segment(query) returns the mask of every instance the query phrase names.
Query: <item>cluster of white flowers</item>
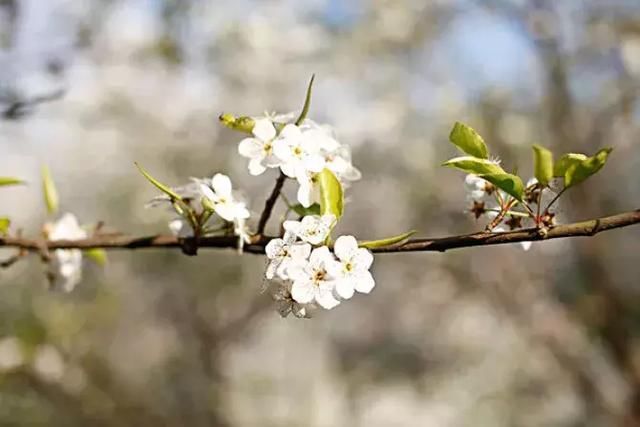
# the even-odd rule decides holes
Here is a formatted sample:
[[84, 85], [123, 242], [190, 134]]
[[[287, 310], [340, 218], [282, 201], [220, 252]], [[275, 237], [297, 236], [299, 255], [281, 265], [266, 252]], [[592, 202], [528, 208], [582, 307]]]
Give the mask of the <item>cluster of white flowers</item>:
[[[82, 251], [78, 249], [57, 249], [54, 252], [51, 262], [51, 267], [53, 275], [51, 283], [54, 289], [60, 289], [66, 292], [71, 292], [82, 279]], [[79, 240], [87, 237], [87, 233], [80, 225], [76, 217], [70, 213], [65, 213], [56, 222], [45, 224], [44, 229], [45, 235], [48, 240]]]
[[[271, 239], [264, 249], [269, 260], [265, 276], [278, 303], [280, 313], [285, 316], [292, 312], [299, 317], [308, 317], [314, 308], [332, 309], [343, 301], [352, 297], [355, 291], [369, 293], [376, 284], [369, 270], [374, 258], [366, 248], [359, 248], [354, 236], [340, 236], [331, 248], [330, 234], [338, 219], [333, 215], [309, 215], [320, 203], [320, 175], [330, 171], [340, 184], [342, 190], [361, 177], [360, 171], [353, 166], [349, 147], [338, 142], [331, 127], [306, 119], [299, 124], [293, 122], [294, 114], [281, 115], [267, 114], [262, 117], [243, 117], [241, 123], [251, 123], [251, 136], [240, 140], [238, 147], [239, 154], [248, 159], [248, 170], [251, 175], [261, 175], [268, 169], [279, 169], [283, 175], [298, 182], [297, 196], [298, 206], [289, 206], [289, 211], [300, 212], [299, 207], [310, 208], [300, 221], [283, 220], [284, 237]], [[183, 237], [211, 235], [219, 232], [230, 233], [231, 228], [239, 238], [239, 247], [252, 241], [246, 223], [251, 215], [245, 204], [233, 190], [229, 177], [217, 173], [212, 179], [191, 178], [191, 183], [182, 187], [163, 190], [164, 194], [153, 199], [147, 206], [168, 205], [180, 215], [168, 224], [174, 234]], [[234, 117], [221, 115], [227, 123], [234, 123]]]
[[328, 310], [337, 306], [340, 302], [351, 298], [355, 291], [368, 294], [376, 285], [369, 270], [373, 261], [373, 256], [367, 249], [359, 248], [356, 240], [353, 236], [345, 235], [336, 239], [332, 253], [329, 247], [323, 244], [329, 234], [335, 219], [332, 215], [317, 216], [309, 214], [300, 221], [285, 221], [283, 225], [285, 230], [283, 238], [273, 239], [266, 245], [266, 254], [269, 260], [264, 276], [275, 285], [274, 297], [280, 304], [279, 311], [284, 317], [291, 313], [299, 317], [308, 317], [311, 311], [318, 306]]
[[[319, 190], [316, 177], [324, 168], [331, 170], [346, 188], [350, 182], [361, 179], [360, 171], [352, 165], [349, 147], [338, 142], [331, 127], [319, 124], [307, 118], [299, 126], [293, 123], [282, 123], [274, 121], [273, 115], [256, 119], [252, 132], [253, 136], [242, 140], [238, 147], [239, 154], [249, 159], [248, 169], [251, 175], [260, 175], [270, 168], [279, 168], [287, 177], [296, 179], [299, 185], [297, 200], [305, 208], [319, 201]], [[292, 117], [288, 115], [280, 118]]]
[[[222, 173], [217, 173], [211, 178], [191, 178], [191, 182], [185, 186], [174, 188], [172, 191], [181, 197], [184, 202], [193, 210], [196, 218], [203, 219], [205, 206], [210, 207], [217, 216], [204, 217], [204, 223], [200, 224], [201, 230], [201, 235], [205, 235], [212, 231], [219, 231], [224, 228], [225, 223], [233, 224], [233, 233], [239, 237], [239, 248], [245, 243], [250, 242], [250, 235], [246, 222], [250, 215], [245, 203], [234, 190], [230, 178]], [[188, 212], [182, 212], [178, 210], [179, 216], [169, 222], [169, 227], [173, 234], [180, 237], [192, 237], [194, 233], [192, 222]], [[169, 196], [163, 194], [153, 199], [147, 206], [154, 207], [160, 205], [173, 204]], [[215, 220], [223, 220], [223, 224], [216, 228]], [[177, 209], [172, 205], [172, 209]]]

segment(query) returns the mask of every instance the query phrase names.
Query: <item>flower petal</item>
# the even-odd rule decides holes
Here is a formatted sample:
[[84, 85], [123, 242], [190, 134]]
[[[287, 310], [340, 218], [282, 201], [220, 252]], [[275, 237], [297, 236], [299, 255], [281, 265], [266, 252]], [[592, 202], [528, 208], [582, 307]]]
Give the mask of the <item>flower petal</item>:
[[336, 299], [333, 295], [332, 289], [333, 287], [329, 288], [322, 288], [318, 289], [315, 293], [315, 299], [318, 304], [322, 307], [328, 310], [333, 308], [340, 304], [340, 301]]
[[263, 164], [262, 159], [256, 158], [250, 160], [248, 167], [250, 175], [255, 176], [256, 176], [260, 175], [266, 171], [266, 167]]
[[309, 258], [312, 248], [310, 244], [306, 243], [299, 243], [293, 245], [289, 248], [292, 259], [297, 260], [305, 260]]
[[310, 207], [313, 203], [312, 198], [313, 191], [312, 187], [307, 183], [301, 183], [298, 189], [297, 194], [297, 200], [302, 206], [306, 208]]
[[311, 253], [309, 258], [309, 262], [311, 266], [315, 267], [324, 265], [325, 263], [333, 260], [333, 257], [329, 250], [327, 246], [321, 246], [321, 247], [314, 249]]
[[266, 142], [272, 140], [276, 135], [276, 130], [271, 120], [267, 119], [259, 119], [255, 121], [255, 123], [252, 132], [255, 136], [261, 140]]
[[279, 264], [277, 260], [271, 260], [267, 266], [265, 273], [265, 277], [270, 280], [271, 280], [275, 277], [276, 269], [278, 268]]
[[294, 140], [300, 140], [302, 136], [302, 134], [300, 128], [294, 124], [288, 124], [281, 130], [279, 137], [285, 140], [289, 139]]
[[227, 198], [232, 196], [232, 185], [229, 177], [220, 173], [216, 173], [212, 179], [212, 187], [215, 192], [218, 196]]
[[358, 248], [357, 240], [353, 236], [349, 235], [344, 235], [337, 238], [334, 245], [334, 253], [340, 260], [345, 261], [350, 260], [355, 255]]
[[308, 303], [314, 300], [315, 292], [315, 285], [310, 281], [300, 281], [298, 280], [293, 283], [291, 291], [291, 295], [294, 300], [300, 303]]
[[215, 194], [209, 186], [204, 184], [200, 184], [200, 191], [203, 197], [205, 197], [210, 200], [213, 201], [217, 199], [216, 195]]
[[241, 156], [246, 157], [252, 159], [257, 158], [261, 158], [263, 155], [263, 143], [255, 138], [244, 138], [239, 144], [238, 148], [238, 152]]
[[366, 271], [367, 272], [362, 272], [356, 275], [353, 279], [355, 283], [355, 290], [361, 293], [370, 293], [375, 286], [375, 282], [370, 272]]
[[354, 283], [352, 279], [348, 278], [344, 278], [336, 281], [335, 290], [336, 294], [341, 298], [345, 299], [349, 299], [353, 296], [354, 292]]
[[287, 231], [292, 233], [299, 237], [300, 232], [302, 228], [303, 227], [301, 221], [288, 220], [283, 222], [283, 228]]
[[353, 258], [353, 262], [358, 270], [368, 270], [371, 266], [373, 261], [373, 257], [372, 253], [368, 250], [363, 248], [360, 248], [355, 251]]
[[266, 255], [269, 259], [273, 259], [277, 257], [282, 251], [285, 245], [285, 241], [282, 239], [273, 239], [266, 244], [265, 251]]

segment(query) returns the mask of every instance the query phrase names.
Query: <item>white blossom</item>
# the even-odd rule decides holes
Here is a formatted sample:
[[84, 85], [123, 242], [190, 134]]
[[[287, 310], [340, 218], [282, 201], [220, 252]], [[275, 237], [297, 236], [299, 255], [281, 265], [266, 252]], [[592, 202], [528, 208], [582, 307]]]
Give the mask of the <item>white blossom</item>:
[[331, 309], [338, 305], [339, 301], [333, 296], [335, 286], [335, 282], [331, 276], [327, 269], [328, 264], [333, 261], [333, 256], [326, 246], [322, 246], [313, 250], [310, 255], [308, 262], [301, 263], [290, 266], [288, 270], [289, 276], [292, 280], [291, 295], [293, 300], [299, 303], [304, 304], [315, 302], [322, 307], [326, 309]]
[[311, 245], [307, 243], [296, 243], [296, 235], [292, 232], [286, 231], [282, 239], [272, 239], [266, 246], [265, 251], [267, 256], [270, 261], [266, 269], [265, 278], [272, 280], [276, 275], [281, 279], [285, 280], [289, 278], [287, 270], [292, 264], [304, 263], [310, 255], [311, 249]]
[[296, 221], [290, 220], [284, 222], [283, 226], [285, 230], [293, 233], [304, 241], [314, 245], [319, 245], [326, 239], [335, 221], [335, 215], [325, 215], [321, 216], [315, 215], [309, 215], [304, 217], [301, 221]]
[[273, 141], [273, 149], [275, 154], [282, 162], [280, 165], [282, 172], [289, 177], [294, 178], [298, 175], [306, 171], [319, 172], [324, 168], [325, 164], [323, 157], [320, 154], [320, 149], [311, 138], [305, 136], [299, 127], [293, 124], [288, 124], [283, 129], [278, 137]]
[[243, 139], [239, 144], [238, 149], [239, 154], [250, 159], [248, 167], [251, 175], [260, 175], [268, 168], [272, 168], [279, 167], [282, 162], [279, 158], [274, 155], [273, 148], [273, 141], [277, 133], [272, 121], [266, 118], [256, 119], [252, 132], [255, 137]]
[[487, 181], [480, 177], [476, 175], [472, 174], [468, 174], [465, 178], [465, 188], [467, 200], [472, 201], [480, 202], [485, 200], [488, 195], [487, 188], [488, 183], [490, 185]]
[[367, 249], [359, 248], [356, 239], [352, 236], [340, 236], [336, 241], [334, 245], [334, 252], [339, 261], [330, 261], [327, 266], [329, 272], [335, 279], [335, 290], [339, 297], [344, 299], [348, 299], [352, 297], [355, 290], [362, 293], [369, 293], [376, 284], [369, 270], [373, 261], [373, 255]]
[[[56, 274], [52, 285], [56, 288], [60, 287], [66, 292], [72, 291], [77, 284], [81, 281], [82, 275], [82, 252], [78, 249], [56, 249], [52, 261], [52, 266]], [[87, 234], [85, 230], [81, 228], [75, 216], [70, 213], [66, 213], [57, 221], [53, 223], [49, 223], [45, 225], [45, 232], [49, 240], [78, 240], [86, 238]]]
[[325, 167], [332, 171], [336, 175], [343, 185], [347, 184], [351, 181], [355, 181], [361, 179], [361, 174], [359, 170], [352, 165], [350, 148], [346, 145], [342, 144], [337, 141], [334, 130], [330, 125], [321, 125], [311, 120], [307, 119], [301, 127], [301, 130], [305, 138], [311, 140], [313, 145], [319, 148], [320, 154], [323, 158], [325, 162]]
[[213, 206], [215, 212], [222, 218], [227, 221], [232, 222], [241, 219], [245, 219], [249, 218], [250, 214], [244, 203], [235, 200], [232, 189], [232, 185], [228, 176], [218, 173], [211, 179], [210, 183], [206, 184], [202, 183], [200, 186], [202, 196], [207, 198]]
[[314, 203], [319, 202], [320, 192], [318, 177], [318, 173], [309, 171], [299, 171], [296, 179], [299, 185], [297, 193], [297, 200], [303, 207], [308, 208]]

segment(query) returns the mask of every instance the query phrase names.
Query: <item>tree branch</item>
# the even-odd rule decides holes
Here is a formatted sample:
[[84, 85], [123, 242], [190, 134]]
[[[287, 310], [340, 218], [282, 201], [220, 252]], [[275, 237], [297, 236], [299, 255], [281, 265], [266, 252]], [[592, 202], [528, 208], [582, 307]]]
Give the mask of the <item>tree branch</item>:
[[[377, 253], [390, 253], [428, 251], [443, 252], [452, 249], [514, 243], [526, 241], [537, 241], [571, 237], [592, 236], [598, 233], [640, 223], [640, 209], [619, 214], [570, 224], [558, 225], [548, 229], [531, 228], [498, 233], [483, 232], [439, 238], [412, 239], [404, 243], [371, 250]], [[40, 240], [33, 240], [17, 237], [0, 237], [0, 247], [13, 247], [36, 252], [41, 251], [45, 246], [48, 250], [63, 249], [89, 249], [94, 248], [130, 250], [148, 248], [182, 248], [194, 239], [190, 238], [181, 238], [165, 235], [138, 237], [122, 235], [98, 235], [84, 240], [60, 240], [44, 242]], [[237, 248], [237, 236], [219, 236], [217, 237], [201, 237], [197, 243], [199, 248]], [[259, 235], [256, 241], [243, 247], [245, 252], [263, 255], [266, 244], [275, 237]]]
[[262, 236], [264, 232], [267, 223], [270, 217], [276, 202], [280, 194], [287, 176], [281, 172], [277, 179], [274, 187], [268, 199], [266, 200], [264, 209], [260, 217], [258, 225], [257, 234], [258, 236]]

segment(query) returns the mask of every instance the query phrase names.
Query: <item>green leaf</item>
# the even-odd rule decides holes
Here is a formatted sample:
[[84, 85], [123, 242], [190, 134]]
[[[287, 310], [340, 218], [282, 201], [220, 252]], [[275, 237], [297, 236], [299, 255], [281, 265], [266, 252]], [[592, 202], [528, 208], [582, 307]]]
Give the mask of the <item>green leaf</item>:
[[539, 145], [535, 144], [533, 145], [534, 157], [534, 175], [540, 184], [547, 186], [553, 177], [553, 155], [551, 151]]
[[320, 188], [320, 211], [322, 215], [333, 214], [338, 219], [343, 215], [343, 190], [339, 181], [332, 171], [326, 168], [317, 175]]
[[561, 156], [559, 160], [555, 163], [553, 171], [553, 177], [564, 177], [566, 172], [570, 167], [587, 159], [588, 158], [586, 155], [577, 153], [568, 153]]
[[89, 249], [84, 251], [84, 255], [89, 259], [98, 265], [102, 266], [106, 265], [107, 261], [107, 255], [105, 249], [96, 248], [92, 248], [94, 249]]
[[486, 159], [481, 159], [471, 156], [463, 156], [451, 159], [443, 163], [442, 166], [458, 169], [465, 172], [478, 175], [493, 174], [502, 174], [507, 173], [497, 163]]
[[154, 178], [147, 172], [136, 162], [134, 162], [136, 166], [143, 176], [157, 188], [170, 197], [172, 201], [179, 201], [184, 204], [182, 198], [169, 187], [163, 184]]
[[364, 248], [370, 249], [383, 247], [392, 245], [402, 243], [408, 239], [418, 231], [413, 230], [408, 232], [395, 236], [379, 240], [365, 241], [358, 242], [358, 246]]
[[58, 193], [48, 167], [44, 165], [41, 172], [42, 176], [43, 189], [43, 193], [47, 210], [49, 214], [54, 214], [58, 211], [59, 202]]
[[229, 113], [224, 113], [219, 116], [219, 121], [225, 126], [233, 130], [245, 133], [251, 134], [256, 121], [252, 118], [247, 116], [236, 117]]
[[7, 217], [0, 217], [0, 235], [6, 235], [9, 229], [11, 222], [9, 218]]
[[449, 136], [450, 141], [465, 153], [477, 158], [486, 159], [488, 158], [488, 149], [482, 137], [472, 128], [460, 122], [456, 122]]
[[518, 176], [506, 173], [499, 174], [491, 174], [481, 175], [482, 178], [488, 181], [503, 191], [512, 196], [518, 201], [522, 201], [524, 193], [524, 186], [522, 180]]
[[26, 183], [22, 180], [17, 178], [11, 177], [0, 177], [0, 186], [20, 185]]
[[605, 164], [613, 148], [603, 148], [596, 153], [595, 155], [577, 163], [575, 163], [568, 168], [565, 173], [564, 182], [566, 188], [576, 185], [582, 182], [599, 171]]
[[320, 204], [316, 203], [315, 203], [310, 206], [305, 208], [305, 207], [300, 204], [298, 204], [291, 206], [291, 210], [292, 210], [297, 214], [300, 216], [315, 215], [320, 215], [321, 213], [321, 209]]
[[296, 125], [300, 125], [304, 121], [307, 116], [310, 106], [311, 99], [312, 93], [312, 89], [315, 77], [315, 74], [313, 74], [308, 85], [304, 105], [302, 110], [299, 116], [295, 122]]

